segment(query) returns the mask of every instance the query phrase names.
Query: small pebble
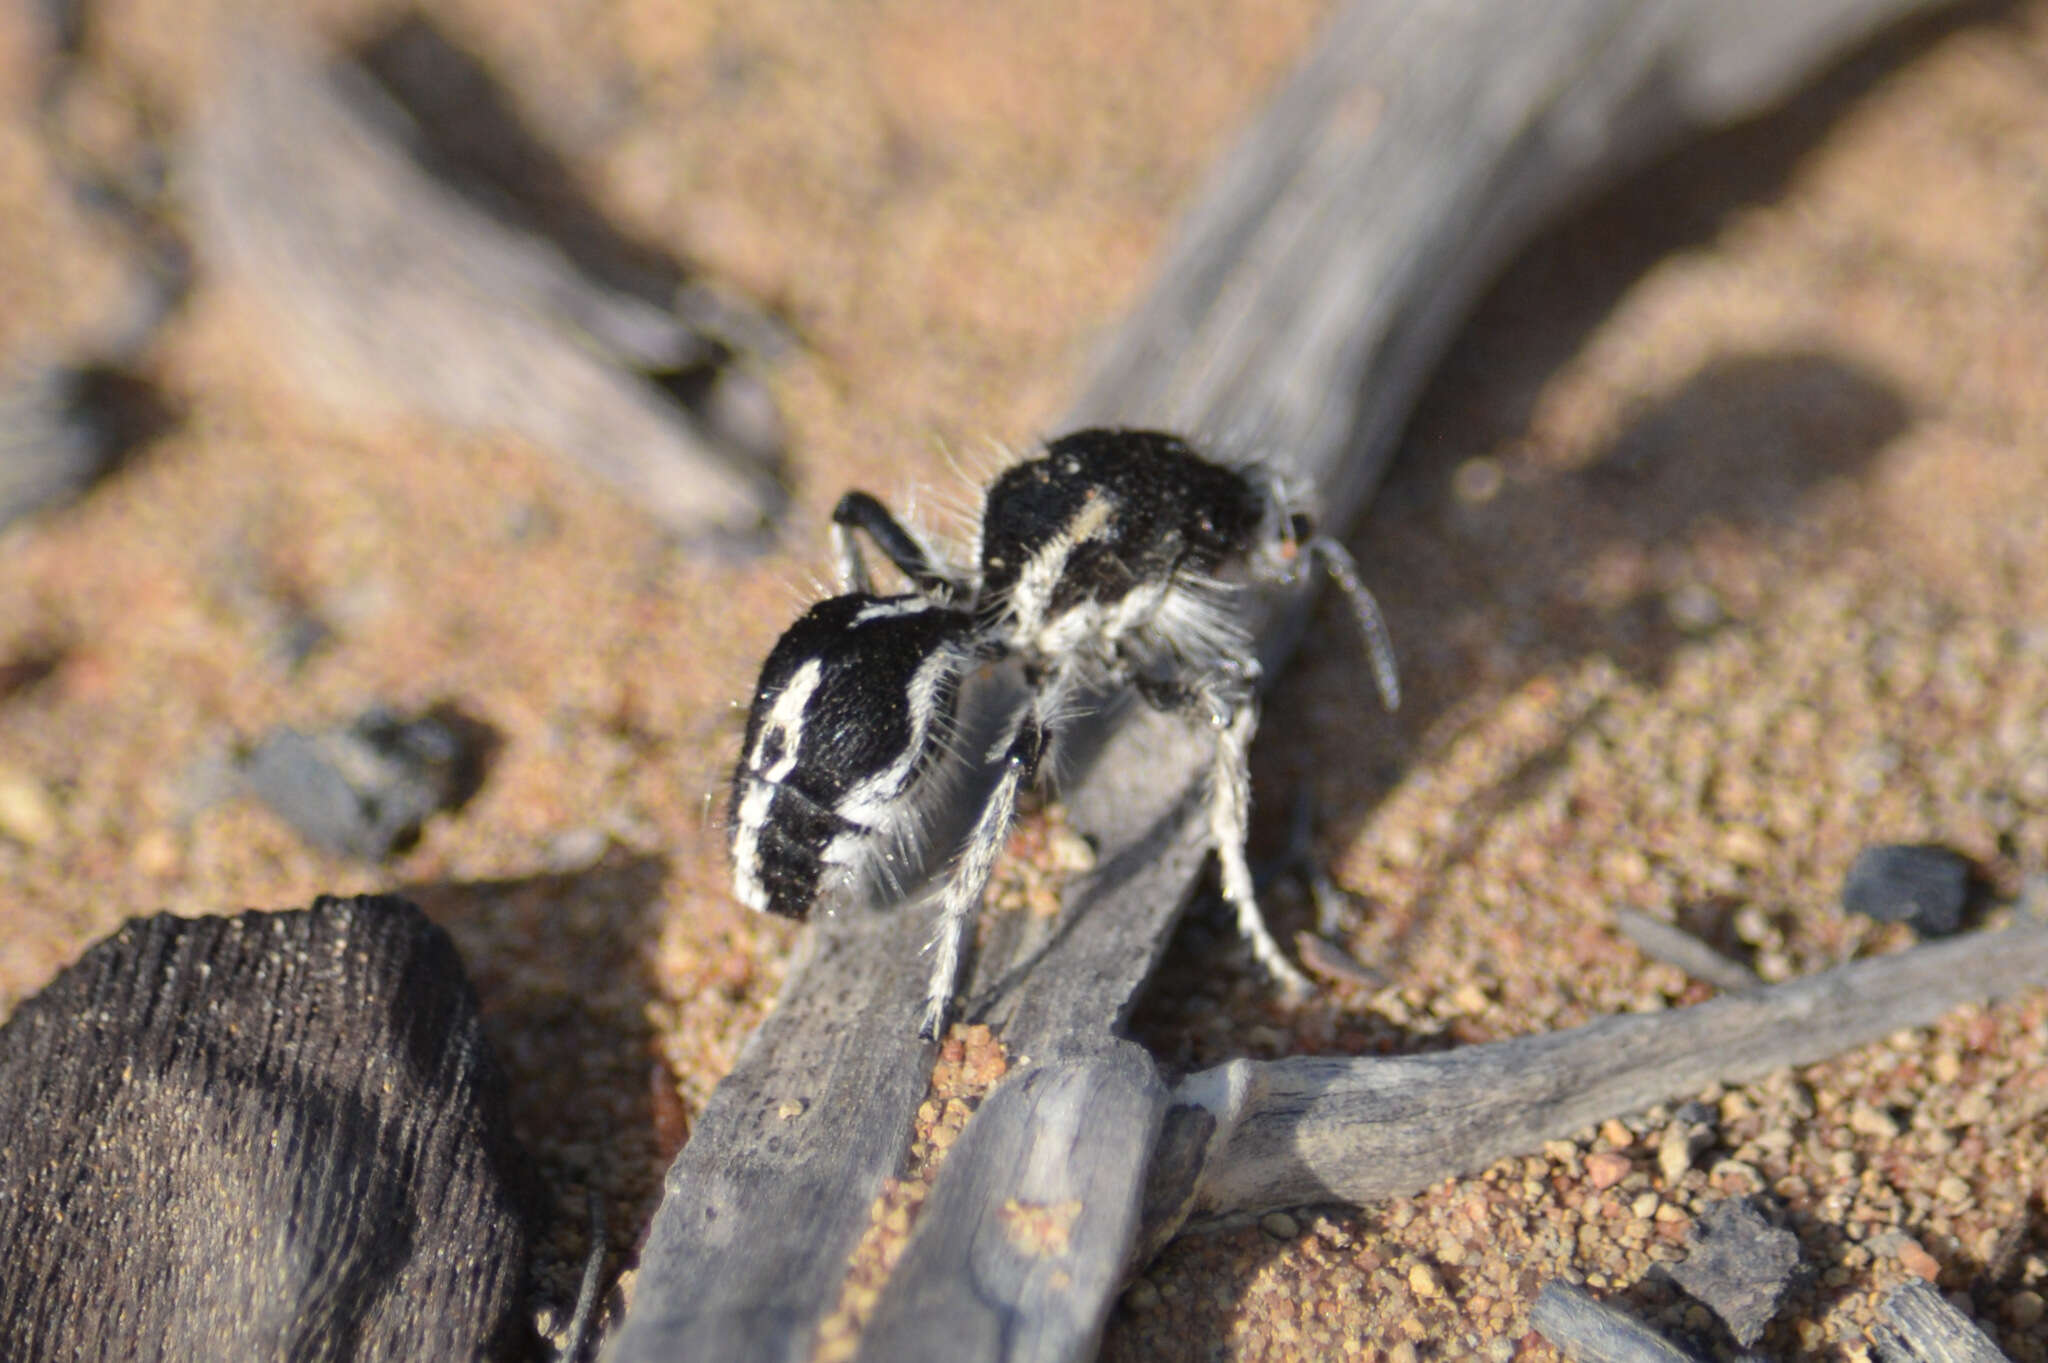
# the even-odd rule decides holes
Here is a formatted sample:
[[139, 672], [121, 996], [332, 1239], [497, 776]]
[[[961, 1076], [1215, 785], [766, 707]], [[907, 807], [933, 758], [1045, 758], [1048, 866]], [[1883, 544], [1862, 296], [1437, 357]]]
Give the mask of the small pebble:
[[55, 839], [60, 825], [55, 805], [43, 783], [27, 772], [0, 764], [0, 835], [32, 848], [42, 847]]
[[1594, 1188], [1604, 1190], [1613, 1186], [1627, 1176], [1631, 1169], [1631, 1161], [1624, 1155], [1614, 1152], [1599, 1152], [1586, 1157], [1585, 1164], [1588, 1180]]
[[1458, 987], [1451, 995], [1451, 1002], [1462, 1014], [1473, 1015], [1484, 1013], [1491, 1003], [1485, 993], [1475, 985], [1469, 982]]
[[1930, 844], [1895, 844], [1868, 848], [1857, 857], [1844, 882], [1841, 899], [1845, 910], [1884, 922], [1907, 922], [1925, 937], [1949, 936], [1962, 928], [1970, 898], [1973, 866], [1969, 859], [1948, 848]]
[[1150, 1313], [1159, 1309], [1162, 1300], [1155, 1284], [1148, 1278], [1138, 1277], [1124, 1290], [1122, 1301], [1127, 1310], [1139, 1313]]
[[1296, 1238], [1300, 1232], [1299, 1224], [1293, 1216], [1283, 1211], [1276, 1211], [1267, 1214], [1260, 1219], [1261, 1229], [1268, 1235], [1275, 1239], [1284, 1241]]
[[1502, 489], [1505, 480], [1502, 465], [1494, 458], [1479, 456], [1463, 461], [1452, 473], [1452, 491], [1457, 500], [1466, 505], [1481, 505], [1494, 499]]
[[131, 859], [137, 870], [153, 878], [167, 878], [177, 873], [182, 864], [183, 856], [177, 835], [168, 828], [159, 827], [146, 830], [135, 838], [130, 850]]
[[1901, 1237], [1896, 1246], [1896, 1254], [1902, 1266], [1909, 1272], [1929, 1282], [1935, 1281], [1939, 1275], [1940, 1263], [1915, 1240], [1909, 1237]]
[[1725, 614], [1721, 601], [1710, 588], [1699, 584], [1687, 584], [1674, 589], [1665, 598], [1666, 611], [1674, 625], [1683, 633], [1696, 635], [1709, 632], [1724, 622]]
[[1713, 1143], [1715, 1134], [1707, 1126], [1678, 1120], [1666, 1127], [1659, 1137], [1657, 1155], [1660, 1174], [1667, 1186], [1676, 1186], [1691, 1168], [1695, 1156]]
[[1418, 1262], [1410, 1268], [1408, 1275], [1409, 1287], [1419, 1296], [1425, 1298], [1434, 1298], [1442, 1294], [1441, 1282], [1431, 1267], [1427, 1263]]
[[571, 874], [590, 869], [600, 861], [611, 846], [611, 835], [602, 827], [588, 825], [564, 831], [549, 839], [542, 853], [543, 862], [550, 871], [559, 874]]
[[1762, 1178], [1752, 1165], [1733, 1159], [1724, 1159], [1717, 1162], [1710, 1171], [1709, 1177], [1712, 1182], [1732, 1193], [1739, 1194], [1759, 1190], [1764, 1186]]
[[1723, 828], [1717, 842], [1720, 855], [1737, 866], [1747, 868], [1760, 868], [1769, 864], [1774, 855], [1773, 845], [1763, 831], [1747, 823], [1733, 823]]

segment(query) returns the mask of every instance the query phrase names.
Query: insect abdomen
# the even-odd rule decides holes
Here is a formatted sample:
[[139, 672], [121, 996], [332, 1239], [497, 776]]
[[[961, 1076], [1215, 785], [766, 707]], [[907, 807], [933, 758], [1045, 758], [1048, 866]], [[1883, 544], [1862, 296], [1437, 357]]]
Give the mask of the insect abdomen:
[[733, 776], [728, 823], [736, 897], [759, 910], [801, 919], [838, 884], [863, 879], [893, 856], [951, 730], [960, 674], [971, 655], [972, 617], [917, 596], [879, 597], [856, 593], [821, 601], [786, 631], [764, 664], [750, 712], [743, 754]]

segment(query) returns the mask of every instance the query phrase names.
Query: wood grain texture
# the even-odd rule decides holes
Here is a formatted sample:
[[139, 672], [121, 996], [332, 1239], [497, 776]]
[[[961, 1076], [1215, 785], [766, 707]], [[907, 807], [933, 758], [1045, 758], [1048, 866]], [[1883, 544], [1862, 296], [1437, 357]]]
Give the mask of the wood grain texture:
[[535, 1354], [525, 1298], [538, 1191], [512, 1134], [503, 1075], [487, 1044], [476, 997], [449, 936], [403, 899], [321, 899], [308, 909], [185, 919], [165, 913], [126, 922], [14, 1011], [0, 1030], [0, 1357], [26, 1359], [288, 1359], [343, 1363], [424, 1359], [523, 1360]]
[[[1688, 135], [1760, 110], [1850, 41], [1930, 0], [1821, 0], [1795, 8], [1757, 0], [1562, 0], [1542, 6], [1503, 6], [1486, 0], [1347, 4], [1311, 54], [1212, 178], [1146, 299], [1111, 340], [1063, 423], [1171, 426], [1225, 454], [1261, 456], [1320, 489], [1324, 525], [1341, 530], [1381, 475], [1420, 387], [1478, 294], [1514, 249], [1563, 205]], [[791, 978], [780, 1011], [726, 1082], [749, 1099], [715, 1098], [670, 1177], [616, 1359], [799, 1356], [836, 1295], [825, 1289], [801, 1302], [791, 1285], [839, 1281], [854, 1227], [874, 1196], [881, 1150], [902, 1147], [929, 1058], [906, 1020], [922, 982], [915, 951], [930, 929], [922, 912], [868, 925]], [[966, 1012], [999, 1030], [1021, 1085], [1033, 1066], [1099, 1053], [1131, 1007], [1199, 877], [1206, 854], [1207, 741], [1178, 720], [1129, 707], [1066, 743], [1062, 794], [1071, 824], [1099, 848], [1097, 868], [1068, 889], [1059, 921], [1045, 929], [995, 922], [973, 969]], [[1007, 1196], [1029, 1201], [1015, 1172], [989, 1160], [1057, 1138], [1029, 1128], [1063, 1108], [991, 1100], [945, 1164], [931, 1205], [972, 1215]], [[833, 1115], [830, 1135], [768, 1155], [750, 1148], [764, 1076], [836, 1071], [853, 1051], [880, 1086]], [[913, 1318], [904, 1304], [942, 1296], [957, 1267], [923, 1242], [959, 1244], [967, 1231], [929, 1208], [876, 1310], [882, 1320]], [[952, 1316], [931, 1347], [981, 1340], [985, 1350], [947, 1349], [955, 1359], [1011, 1357], [1024, 1298], [991, 1291], [964, 1305], [986, 1317], [970, 1329]], [[743, 1193], [748, 1207], [804, 1208], [815, 1235], [745, 1217], [757, 1235], [745, 1273], [717, 1261], [725, 1246], [702, 1227]], [[1280, 663], [1308, 603], [1301, 597], [1248, 603], [1269, 669]], [[778, 1167], [806, 1193], [784, 1198], [768, 1189]], [[1084, 1357], [1090, 1344], [1074, 1334], [1063, 1357]]]
[[1574, 1363], [1697, 1363], [1696, 1356], [1674, 1345], [1641, 1322], [1617, 1308], [1606, 1305], [1575, 1285], [1558, 1280], [1545, 1285], [1530, 1312], [1530, 1324]]
[[2010, 1363], [2007, 1357], [1929, 1282], [1909, 1282], [1892, 1291], [1880, 1308], [1881, 1322], [1872, 1331], [1873, 1342], [1883, 1363]]
[[859, 1358], [877, 1363], [946, 1363], [963, 1357], [1055, 1361], [1083, 1356], [1096, 1340], [1126, 1267], [1125, 1250], [1135, 1235], [1146, 1162], [1167, 1096], [1150, 1056], [1130, 1042], [1119, 1042], [1095, 1056], [1065, 1058], [1039, 1066], [995, 1091], [949, 1155], [975, 1176], [944, 1180], [923, 1209], [921, 1221], [937, 1231], [916, 1237], [896, 1273], [910, 1288], [885, 1295], [863, 1336]]
[[700, 1116], [690, 1140], [673, 1164], [641, 1258], [631, 1311], [604, 1351], [607, 1361], [732, 1358], [792, 1363], [806, 1357], [819, 1319], [830, 1308], [883, 1180], [897, 1171], [907, 1147], [912, 1117], [925, 1092], [933, 1051], [915, 1037], [922, 996], [918, 953], [929, 931], [918, 915], [903, 914], [868, 920], [823, 919], [813, 927], [808, 956], [793, 972], [777, 1009], [755, 1034]]

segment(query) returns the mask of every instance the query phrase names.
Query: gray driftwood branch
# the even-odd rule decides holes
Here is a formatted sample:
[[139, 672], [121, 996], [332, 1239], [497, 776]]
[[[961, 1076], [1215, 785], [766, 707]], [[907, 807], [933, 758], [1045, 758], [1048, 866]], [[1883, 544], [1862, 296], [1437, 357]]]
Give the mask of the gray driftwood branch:
[[[291, 372], [333, 407], [387, 418], [421, 414], [471, 432], [511, 432], [607, 481], [656, 520], [684, 535], [756, 536], [781, 503], [782, 494], [762, 460], [713, 441], [639, 371], [668, 372], [705, 361], [707, 344], [665, 308], [588, 279], [552, 243], [499, 220], [427, 173], [413, 156], [407, 118], [362, 72], [271, 33], [246, 34], [235, 49], [232, 75], [201, 122], [180, 166], [206, 264], [237, 279], [270, 306]], [[723, 387], [759, 387], [737, 373]]]
[[[1159, 424], [1277, 462], [1321, 490], [1325, 524], [1341, 529], [1379, 478], [1420, 387], [1480, 290], [1513, 251], [1562, 206], [1685, 137], [1761, 110], [1850, 42], [1930, 0], [1562, 0], [1537, 7], [1476, 0], [1350, 3], [1210, 183], [1148, 298], [1114, 338], [1066, 423]], [[969, 1011], [1001, 1032], [1023, 1100], [991, 1100], [956, 1148], [874, 1317], [888, 1333], [869, 1358], [1081, 1358], [1094, 1345], [1116, 1277], [1094, 1267], [1129, 1253], [1138, 1225], [1122, 1213], [1079, 1216], [1063, 1250], [1080, 1272], [1041, 1273], [1000, 1254], [1001, 1272], [983, 1273], [986, 1233], [956, 1222], [1010, 1204], [1125, 1201], [1104, 1179], [1141, 1177], [1164, 1094], [1121, 1077], [1129, 1054], [1110, 1042], [1158, 957], [1204, 863], [1206, 749], [1175, 720], [1134, 708], [1083, 751], [1062, 791], [1071, 823], [1100, 849], [1097, 867], [1067, 892], [1059, 921], [1044, 933], [1004, 921], [976, 962]], [[805, 1357], [883, 1179], [898, 1169], [932, 1056], [913, 1034], [928, 919], [905, 912], [828, 928], [705, 1113], [673, 1169], [642, 1260], [632, 1309], [607, 1354], [614, 1360]], [[1260, 637], [1277, 663], [1299, 603], [1269, 603]], [[1076, 1096], [1116, 1094], [1117, 1122], [1076, 1122]], [[775, 1114], [800, 1091], [818, 1105], [778, 1127]], [[913, 1329], [919, 1308], [946, 1301], [930, 1329]], [[1032, 1067], [1058, 1065], [1057, 1078], [1032, 1081]]]
[[2048, 924], [2032, 921], [1999, 932], [1975, 934], [1845, 965], [1803, 979], [1678, 1010], [1608, 1017], [1580, 1027], [1416, 1057], [1237, 1061], [1189, 1076], [1176, 1089], [1160, 1148], [1190, 1152], [1173, 1165], [1157, 1162], [1144, 1243], [1162, 1245], [1186, 1219], [1212, 1219], [1307, 1203], [1369, 1203], [1411, 1193], [1613, 1117], [1719, 1082], [1747, 1083], [1785, 1066], [1811, 1063], [1908, 1027], [1926, 1025], [1953, 1008], [2048, 984]]

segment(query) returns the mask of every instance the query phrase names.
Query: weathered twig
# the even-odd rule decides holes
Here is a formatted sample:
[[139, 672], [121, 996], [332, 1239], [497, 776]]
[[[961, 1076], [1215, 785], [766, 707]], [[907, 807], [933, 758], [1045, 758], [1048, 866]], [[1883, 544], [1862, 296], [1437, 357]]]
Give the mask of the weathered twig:
[[1618, 1309], [1600, 1302], [1582, 1289], [1561, 1280], [1545, 1284], [1530, 1312], [1530, 1325], [1576, 1363], [1697, 1363], [1696, 1356], [1674, 1345], [1646, 1325]]
[[420, 412], [470, 431], [511, 431], [604, 477], [655, 518], [683, 534], [754, 534], [781, 502], [767, 469], [715, 447], [635, 368], [668, 369], [688, 359], [695, 339], [661, 309], [587, 280], [550, 244], [498, 222], [425, 174], [407, 153], [399, 114], [352, 68], [327, 67], [280, 39], [252, 35], [240, 45], [234, 78], [203, 122], [184, 166], [207, 263], [241, 277], [271, 304], [281, 330], [294, 341], [295, 373], [337, 406], [389, 415]]
[[1892, 1291], [1879, 1311], [1883, 1320], [1871, 1329], [1872, 1341], [1884, 1363], [2009, 1363], [2008, 1357], [1927, 1282], [1909, 1282]]
[[[1304, 1058], [1265, 1062], [1237, 1061], [1190, 1076], [1178, 1088], [1161, 1145], [1202, 1150], [1180, 1188], [1154, 1188], [1147, 1205], [1203, 1220], [1314, 1202], [1368, 1203], [1410, 1193], [1598, 1122], [1716, 1082], [1746, 1083], [1781, 1067], [1813, 1062], [1910, 1026], [1924, 1025], [1957, 1006], [2048, 984], [2048, 925], [2030, 924], [1853, 963], [1751, 994], [1660, 1013], [1609, 1017], [1581, 1027], [1424, 1056], [1357, 1060]], [[1163, 1244], [1179, 1224], [1159, 1222], [1146, 1227], [1146, 1244]]]
[[[1351, 4], [1215, 179], [1149, 300], [1118, 334], [1068, 421], [1163, 425], [1193, 432], [1226, 451], [1255, 450], [1323, 489], [1326, 523], [1346, 524], [1382, 471], [1417, 391], [1476, 294], [1510, 251], [1561, 204], [1690, 132], [1758, 110], [1845, 42], [1923, 4], [1918, 0], [1823, 0], [1796, 8], [1758, 0], [1575, 0], [1538, 7], [1435, 0], [1409, 5]], [[821, 1290], [801, 1308], [792, 1285], [837, 1281], [885, 1169], [876, 1162], [903, 1145], [929, 1059], [906, 1021], [923, 974], [916, 952], [926, 928], [906, 914], [843, 938], [791, 977], [780, 1012], [734, 1072], [708, 1109], [670, 1178], [614, 1359], [800, 1356], [834, 1294]], [[1059, 924], [1042, 936], [1005, 923], [978, 961], [970, 1011], [1000, 1029], [1020, 1085], [1030, 1066], [1099, 1052], [1141, 988], [1197, 878], [1206, 852], [1201, 803], [1209, 756], [1178, 721], [1135, 708], [1098, 746], [1078, 745], [1077, 772], [1062, 789], [1071, 823], [1101, 849], [1097, 869], [1068, 892]], [[923, 1243], [959, 1244], [960, 1229], [934, 1210], [1032, 1199], [1018, 1175], [985, 1161], [1010, 1150], [1044, 1148], [1047, 1132], [996, 1128], [1064, 1117], [1061, 1107], [991, 1101], [951, 1156], [912, 1244], [876, 1310], [882, 1320], [911, 1318], [903, 1304], [944, 1298], [955, 1266]], [[759, 1147], [758, 1095], [805, 1073], [842, 1073], [853, 1054], [875, 1087], [803, 1141]], [[1036, 1280], [1015, 1273], [959, 1308], [984, 1314], [975, 1329], [948, 1315], [950, 1357], [997, 1358], [1047, 1337], [1012, 1332]], [[1282, 612], [1267, 612], [1260, 637], [1276, 655], [1287, 633]], [[1093, 1338], [1074, 1331], [1049, 1357], [1077, 1357]], [[1070, 1319], [1100, 1321], [1110, 1286], [1091, 1282], [1102, 1298]], [[1122, 1234], [1119, 1217], [1101, 1216], [1076, 1229]]]
[[[1113, 419], [1206, 431], [1280, 455], [1325, 489], [1333, 522], [1342, 524], [1378, 476], [1417, 389], [1477, 291], [1535, 224], [1586, 186], [1691, 130], [1757, 109], [1835, 45], [1910, 6], [1835, 4], [1798, 11], [1764, 5], [1584, 3], [1525, 10], [1458, 2], [1403, 6], [1352, 5], [1224, 168], [1149, 300], [1119, 337], [1071, 419], [1077, 424]], [[1200, 863], [1201, 744], [1175, 743], [1150, 715], [1126, 727], [1065, 797], [1070, 821], [1104, 848], [1104, 866], [1069, 893], [1058, 936], [1037, 956], [998, 975], [1000, 993], [984, 1010], [1016, 1057], [1041, 1060], [1120, 1022], [1164, 943]], [[881, 1300], [930, 1294], [910, 1266], [925, 1263], [915, 1242]], [[994, 1175], [956, 1152], [940, 1176], [985, 1186]], [[948, 1235], [928, 1213], [916, 1237]], [[1011, 1304], [980, 1295], [982, 1309], [1000, 1316]]]
[[1762, 982], [1749, 968], [1717, 951], [1709, 945], [1682, 929], [1634, 909], [1619, 906], [1613, 914], [1616, 927], [1650, 958], [1676, 967], [1724, 992], [1739, 993], [1758, 988]]

